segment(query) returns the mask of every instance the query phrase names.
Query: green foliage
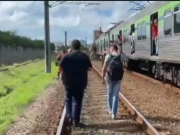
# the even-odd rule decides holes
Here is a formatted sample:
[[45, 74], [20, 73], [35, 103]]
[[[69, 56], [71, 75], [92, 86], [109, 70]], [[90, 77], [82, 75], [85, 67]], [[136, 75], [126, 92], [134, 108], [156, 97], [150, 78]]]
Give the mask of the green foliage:
[[22, 109], [28, 105], [36, 98], [51, 84], [52, 84], [56, 76], [56, 68], [58, 68], [54, 65], [54, 61], [52, 61], [52, 73], [50, 74], [45, 74], [44, 71], [44, 65], [43, 67], [44, 61], [34, 63], [30, 64], [24, 66], [11, 68], [10, 70], [3, 72], [0, 73], [0, 78], [4, 78], [0, 80], [0, 135], [7, 129], [8, 129], [9, 125], [15, 121], [18, 115], [22, 113]]
[[[23, 47], [24, 49], [28, 48], [39, 49], [43, 49], [44, 47], [44, 41], [42, 40], [36, 40], [38, 39], [33, 40], [27, 37], [17, 35], [16, 32], [17, 31], [0, 31], [0, 43], [6, 46], [18, 47], [19, 46]], [[54, 43], [50, 43], [51, 50], [53, 51], [55, 48], [55, 47]]]

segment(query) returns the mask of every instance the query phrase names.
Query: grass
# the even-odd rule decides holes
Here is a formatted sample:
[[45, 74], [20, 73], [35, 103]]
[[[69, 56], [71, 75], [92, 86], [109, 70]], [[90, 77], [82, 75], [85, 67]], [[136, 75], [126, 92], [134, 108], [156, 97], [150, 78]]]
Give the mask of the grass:
[[33, 62], [31, 61], [33, 60], [29, 60], [21, 63], [14, 63], [10, 65], [6, 65], [2, 64], [0, 67], [0, 70], [6, 68], [12, 68], [23, 63]]
[[16, 67], [4, 72], [0, 72], [0, 123], [0, 135], [5, 131], [6, 131], [9, 125], [14, 122], [14, 121], [21, 112], [23, 108], [27, 106], [29, 104], [44, 91], [45, 88], [51, 84], [52, 84], [56, 76], [56, 66], [55, 68], [53, 61], [52, 64], [52, 73], [50, 74], [45, 74], [44, 69], [44, 61], [39, 61], [41, 62], [38, 62], [19, 67], [16, 68]]

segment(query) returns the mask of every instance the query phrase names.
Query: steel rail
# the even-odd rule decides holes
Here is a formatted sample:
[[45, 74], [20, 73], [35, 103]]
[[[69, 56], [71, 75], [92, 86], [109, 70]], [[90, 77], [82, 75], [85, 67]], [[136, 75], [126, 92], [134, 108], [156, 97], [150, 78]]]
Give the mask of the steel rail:
[[27, 62], [23, 62], [25, 63], [18, 64], [14, 66], [7, 67], [0, 69], [0, 72], [6, 71], [12, 68], [17, 67], [23, 66], [26, 65], [40, 61], [42, 60], [40, 59], [38, 59], [33, 61]]
[[[132, 117], [133, 115], [134, 121], [135, 119], [137, 123], [141, 125], [144, 130], [150, 135], [160, 135], [156, 129], [152, 126], [140, 112], [128, 101], [129, 100], [125, 98], [122, 93], [119, 93], [119, 97], [121, 101], [124, 105], [125, 106], [127, 107], [128, 111], [129, 112]], [[64, 105], [63, 110], [60, 121], [59, 120], [59, 125], [57, 130], [56, 135], [65, 135], [62, 133], [64, 133], [63, 129], [66, 127], [64, 127], [67, 119], [66, 118], [66, 109]], [[100, 71], [93, 65], [93, 69], [97, 74], [98, 76], [102, 78], [102, 75]]]
[[[123, 103], [128, 109], [128, 110], [131, 114], [131, 115], [135, 116], [135, 118], [136, 122], [140, 124], [143, 128], [143, 129], [147, 131], [148, 134], [149, 132], [149, 135], [160, 135], [158, 132], [146, 119], [131, 103], [124, 97], [122, 93], [119, 93], [119, 96], [122, 103], [123, 101]], [[102, 75], [100, 71], [94, 66], [93, 67], [94, 71], [97, 72], [97, 73], [102, 79]]]
[[59, 125], [57, 130], [56, 135], [62, 135], [63, 131], [63, 128], [65, 127], [63, 127], [66, 120], [66, 108], [64, 104], [63, 110], [60, 121], [59, 120]]

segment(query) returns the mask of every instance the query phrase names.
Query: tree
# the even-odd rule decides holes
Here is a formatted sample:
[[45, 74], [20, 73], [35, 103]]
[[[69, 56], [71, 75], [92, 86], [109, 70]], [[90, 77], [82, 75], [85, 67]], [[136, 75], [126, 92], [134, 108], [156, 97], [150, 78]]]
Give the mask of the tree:
[[[0, 29], [0, 44], [4, 45], [5, 46], [9, 46], [16, 47], [20, 46], [24, 48], [24, 49], [28, 48], [39, 49], [44, 49], [44, 41], [42, 40], [36, 40], [38, 39], [33, 40], [27, 37], [17, 35], [17, 31], [16, 30], [8, 31], [1, 31]], [[54, 43], [50, 43], [51, 51], [54, 51], [55, 47]]]

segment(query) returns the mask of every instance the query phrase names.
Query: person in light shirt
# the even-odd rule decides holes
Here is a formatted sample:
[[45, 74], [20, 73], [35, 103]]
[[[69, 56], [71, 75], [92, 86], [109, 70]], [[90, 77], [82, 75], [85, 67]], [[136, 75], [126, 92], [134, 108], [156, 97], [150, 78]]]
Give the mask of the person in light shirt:
[[102, 81], [102, 85], [105, 81], [106, 82], [107, 90], [107, 98], [108, 104], [109, 114], [111, 114], [112, 119], [115, 119], [117, 113], [118, 107], [118, 100], [119, 100], [118, 96], [120, 91], [121, 81], [122, 80], [116, 81], [114, 81], [110, 80], [109, 75], [108, 77], [108, 72], [111, 61], [114, 56], [117, 57], [119, 57], [119, 60], [122, 62], [128, 62], [128, 58], [123, 55], [118, 53], [118, 49], [117, 45], [114, 45], [110, 47], [110, 52], [105, 57], [104, 63], [102, 69], [102, 74], [103, 76]]
[[71, 48], [70, 49], [69, 48], [67, 52], [70, 53], [73, 51]]

